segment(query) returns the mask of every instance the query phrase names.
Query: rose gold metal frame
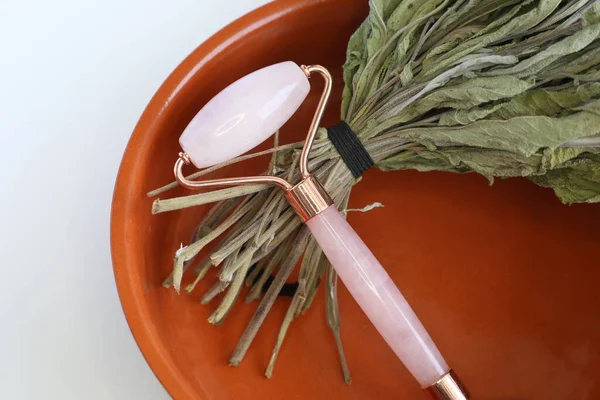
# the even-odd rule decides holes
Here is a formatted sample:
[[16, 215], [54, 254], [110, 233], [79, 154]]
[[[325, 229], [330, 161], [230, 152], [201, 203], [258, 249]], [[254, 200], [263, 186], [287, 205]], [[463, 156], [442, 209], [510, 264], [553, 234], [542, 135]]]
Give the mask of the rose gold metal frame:
[[177, 180], [181, 185], [189, 189], [195, 189], [211, 187], [230, 186], [256, 184], [271, 184], [279, 187], [285, 190], [291, 190], [293, 186], [288, 182], [281, 178], [273, 176], [256, 176], [229, 178], [197, 181], [188, 180], [184, 175], [182, 170], [184, 165], [190, 164], [191, 162], [187, 153], [181, 152], [174, 166], [174, 173]]
[[292, 207], [304, 222], [317, 215], [323, 211], [333, 203], [330, 197], [321, 184], [314, 176], [310, 175], [309, 176], [289, 190], [285, 192], [288, 201]]
[[316, 215], [333, 203], [320, 184], [312, 177], [308, 168], [309, 153], [314, 142], [317, 131], [331, 93], [332, 83], [332, 78], [327, 69], [319, 65], [303, 66], [300, 67], [309, 80], [313, 71], [319, 74], [324, 78], [325, 86], [312, 121], [300, 155], [299, 169], [303, 180], [295, 186], [282, 178], [274, 176], [254, 176], [195, 181], [187, 179], [183, 173], [183, 167], [191, 163], [189, 156], [184, 152], [179, 153], [179, 157], [174, 166], [174, 174], [178, 182], [183, 186], [190, 189], [257, 184], [269, 184], [277, 186], [284, 190], [288, 199], [301, 218], [305, 221]]
[[424, 392], [433, 400], [468, 400], [469, 396], [466, 390], [454, 372], [451, 369], [449, 372], [432, 385], [424, 389]]
[[308, 168], [308, 160], [310, 151], [312, 146], [324, 112], [331, 93], [332, 85], [332, 78], [328, 70], [323, 67], [318, 65], [312, 66], [302, 66], [301, 68], [309, 80], [312, 72], [317, 72], [324, 78], [325, 86], [314, 116], [300, 156], [299, 168], [303, 178], [307, 178], [310, 176], [310, 172]]

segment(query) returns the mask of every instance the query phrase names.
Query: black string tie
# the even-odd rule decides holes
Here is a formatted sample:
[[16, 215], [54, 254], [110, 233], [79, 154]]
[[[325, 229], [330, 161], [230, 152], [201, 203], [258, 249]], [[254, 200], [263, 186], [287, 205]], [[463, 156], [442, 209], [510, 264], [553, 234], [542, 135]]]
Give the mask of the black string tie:
[[329, 138], [356, 180], [360, 177], [365, 171], [374, 166], [374, 162], [358, 137], [344, 120], [327, 129]]

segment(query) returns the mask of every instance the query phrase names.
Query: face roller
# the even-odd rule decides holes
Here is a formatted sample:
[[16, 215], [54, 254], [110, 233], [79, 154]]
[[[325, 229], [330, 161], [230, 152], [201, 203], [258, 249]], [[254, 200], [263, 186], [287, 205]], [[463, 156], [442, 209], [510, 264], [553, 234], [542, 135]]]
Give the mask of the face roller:
[[[308, 171], [308, 156], [331, 91], [332, 80], [328, 71], [320, 66], [300, 66], [288, 61], [262, 68], [238, 80], [219, 93], [202, 108], [185, 129], [179, 140], [183, 150], [174, 167], [175, 176], [182, 186], [191, 189], [259, 183], [276, 185], [284, 191], [289, 202], [313, 234], [346, 287], [385, 340], [426, 392], [434, 399], [468, 399], [467, 395], [412, 309], [379, 262], [339, 212], [322, 186]], [[272, 176], [257, 176], [200, 181], [192, 181], [185, 178], [182, 168], [191, 162], [198, 168], [206, 168], [241, 155], [264, 141], [282, 126], [295, 112], [306, 97], [310, 89], [309, 79], [315, 72], [325, 79], [325, 87], [312, 122], [301, 153], [300, 162], [301, 181], [295, 185], [281, 178]]]

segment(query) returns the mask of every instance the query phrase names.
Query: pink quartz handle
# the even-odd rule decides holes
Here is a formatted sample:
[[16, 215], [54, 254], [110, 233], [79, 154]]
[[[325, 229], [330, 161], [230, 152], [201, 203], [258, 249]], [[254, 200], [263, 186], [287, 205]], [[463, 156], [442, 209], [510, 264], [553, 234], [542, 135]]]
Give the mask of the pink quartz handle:
[[382, 266], [356, 233], [334, 206], [329, 206], [326, 210], [307, 221], [308, 226], [345, 285], [365, 313], [388, 344], [420, 384], [423, 388], [432, 385], [449, 371], [449, 367], [414, 312]]

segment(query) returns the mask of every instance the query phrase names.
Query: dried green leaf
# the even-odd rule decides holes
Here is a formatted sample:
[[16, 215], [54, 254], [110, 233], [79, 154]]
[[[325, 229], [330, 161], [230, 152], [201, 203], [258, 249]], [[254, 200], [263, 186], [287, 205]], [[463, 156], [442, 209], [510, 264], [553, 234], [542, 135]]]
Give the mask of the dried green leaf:
[[544, 148], [555, 148], [569, 140], [577, 138], [595, 135], [600, 133], [600, 101], [594, 101], [578, 111], [563, 117], [553, 118], [545, 116], [528, 116], [518, 117], [507, 120], [481, 120], [465, 126], [410, 129], [405, 131], [401, 134], [412, 141], [426, 145], [432, 143], [437, 146], [447, 143], [478, 148], [510, 151], [519, 155], [529, 156]]
[[600, 154], [586, 154], [586, 156], [578, 159], [567, 168], [551, 170], [542, 175], [529, 178], [538, 185], [552, 188], [557, 196], [563, 203], [568, 204], [585, 202], [590, 203], [595, 203], [600, 202]]
[[514, 66], [509, 68], [498, 68], [484, 74], [488, 76], [509, 75], [513, 75], [521, 78], [531, 76], [541, 71], [558, 59], [564, 56], [572, 54], [584, 49], [600, 36], [600, 24], [595, 24], [587, 27], [537, 53]]
[[490, 115], [490, 119], [509, 119], [517, 117], [536, 115], [555, 116], [566, 110], [576, 107], [585, 102], [591, 99], [600, 97], [600, 82], [593, 82], [575, 87], [565, 90], [552, 90], [542, 89], [531, 91], [515, 97], [509, 101], [500, 105]]
[[427, 60], [423, 64], [423, 78], [433, 76], [450, 67], [462, 58], [479, 50], [490, 44], [497, 42], [511, 35], [526, 31], [542, 21], [556, 9], [560, 3], [560, 0], [539, 0], [534, 8], [509, 20], [503, 25], [495, 29], [488, 33], [482, 34], [462, 43], [447, 53], [442, 57], [433, 57]]

